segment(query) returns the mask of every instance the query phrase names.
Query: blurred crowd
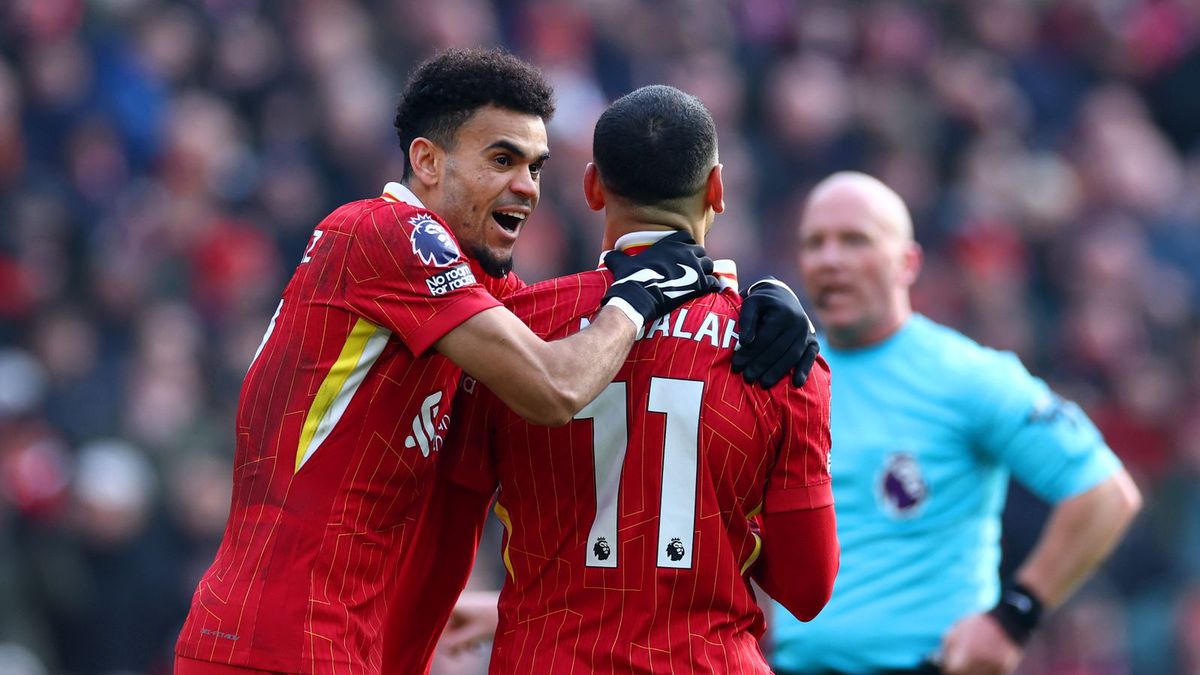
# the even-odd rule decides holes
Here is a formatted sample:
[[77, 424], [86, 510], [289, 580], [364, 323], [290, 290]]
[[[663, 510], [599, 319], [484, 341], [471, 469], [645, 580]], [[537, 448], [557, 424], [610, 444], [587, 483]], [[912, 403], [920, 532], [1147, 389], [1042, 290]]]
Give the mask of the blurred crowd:
[[[338, 203], [374, 196], [402, 171], [391, 118], [407, 73], [420, 59], [449, 46], [502, 45], [544, 68], [559, 93], [541, 202], [517, 250], [517, 270], [530, 281], [594, 266], [601, 220], [586, 209], [580, 187], [594, 121], [609, 100], [645, 83], [668, 82], [701, 97], [717, 120], [729, 205], [707, 247], [714, 256], [736, 258], [745, 276], [773, 275], [795, 283], [795, 223], [799, 204], [814, 181], [837, 169], [864, 169], [897, 188], [913, 210], [927, 262], [916, 292], [916, 309], [994, 347], [1009, 349], [1092, 416], [1147, 495], [1147, 509], [1108, 566], [1040, 632], [1023, 674], [1200, 673], [1200, 3], [1193, 0], [411, 0], [6, 0], [0, 4], [0, 673], [164, 673], [195, 582], [215, 552], [229, 504], [234, 412], [241, 378], [315, 223]], [[1029, 549], [1045, 508], [1015, 490], [1005, 519], [1006, 566]]]

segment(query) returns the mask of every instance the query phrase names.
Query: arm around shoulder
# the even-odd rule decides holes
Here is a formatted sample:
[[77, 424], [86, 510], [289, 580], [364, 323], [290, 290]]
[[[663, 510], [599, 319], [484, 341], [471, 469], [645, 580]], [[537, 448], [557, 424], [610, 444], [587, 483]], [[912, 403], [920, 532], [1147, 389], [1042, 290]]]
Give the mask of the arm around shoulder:
[[567, 423], [609, 383], [619, 370], [633, 343], [637, 327], [624, 313], [615, 308], [604, 308], [588, 328], [566, 338], [550, 342], [543, 341], [506, 308], [497, 307], [478, 313], [441, 338], [435, 348], [485, 385], [516, 413], [531, 423], [549, 426], [560, 426]]
[[624, 362], [637, 333], [646, 321], [666, 314], [697, 295], [718, 290], [719, 284], [711, 275], [713, 264], [686, 232], [677, 232], [661, 239], [635, 257], [613, 250], [604, 259], [614, 279], [602, 301], [603, 308], [589, 327], [561, 340], [545, 343], [507, 309], [494, 308], [480, 312], [441, 338], [435, 345], [437, 349], [494, 392], [512, 410], [533, 424], [556, 426], [566, 424], [610, 382]]

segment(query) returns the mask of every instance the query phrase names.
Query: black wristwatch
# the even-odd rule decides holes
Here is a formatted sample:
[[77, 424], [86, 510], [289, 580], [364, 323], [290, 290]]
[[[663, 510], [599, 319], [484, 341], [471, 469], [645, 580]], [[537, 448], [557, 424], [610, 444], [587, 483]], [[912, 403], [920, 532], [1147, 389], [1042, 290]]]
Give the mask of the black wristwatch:
[[1013, 581], [1004, 585], [999, 601], [987, 614], [993, 617], [1009, 637], [1018, 645], [1024, 645], [1029, 639], [1041, 620], [1044, 605], [1031, 590], [1018, 582]]

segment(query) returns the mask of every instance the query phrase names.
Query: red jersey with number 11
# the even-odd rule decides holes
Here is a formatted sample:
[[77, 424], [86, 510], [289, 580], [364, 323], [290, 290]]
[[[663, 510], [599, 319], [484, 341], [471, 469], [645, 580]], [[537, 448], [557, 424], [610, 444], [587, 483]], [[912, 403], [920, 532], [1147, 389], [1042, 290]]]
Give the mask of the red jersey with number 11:
[[[569, 424], [558, 428], [532, 426], [510, 411], [481, 385], [467, 379], [456, 403], [455, 422], [443, 456], [450, 479], [483, 492], [499, 486], [496, 510], [506, 529], [502, 556], [508, 573], [500, 599], [500, 620], [491, 660], [492, 673], [770, 673], [757, 641], [764, 621], [746, 576], [761, 547], [753, 517], [762, 509], [781, 511], [818, 508], [832, 503], [829, 470], [829, 371], [821, 359], [802, 390], [785, 384], [768, 391], [747, 384], [730, 370], [741, 298], [733, 289], [697, 299], [647, 327], [614, 381]], [[599, 270], [531, 285], [505, 301], [543, 339], [559, 339], [577, 331], [596, 310], [613, 277]]]

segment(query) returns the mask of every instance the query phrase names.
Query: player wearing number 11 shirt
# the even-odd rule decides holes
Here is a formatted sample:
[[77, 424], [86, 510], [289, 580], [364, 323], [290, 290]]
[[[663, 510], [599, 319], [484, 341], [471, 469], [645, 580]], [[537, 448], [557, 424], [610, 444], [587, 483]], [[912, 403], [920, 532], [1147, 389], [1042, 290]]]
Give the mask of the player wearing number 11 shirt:
[[[494, 508], [505, 528], [502, 555], [507, 574], [499, 602], [499, 618], [490, 665], [492, 673], [770, 673], [757, 642], [765, 626], [748, 579], [752, 573], [782, 604], [805, 620], [815, 615], [828, 599], [838, 564], [829, 469], [829, 370], [820, 359], [804, 386], [762, 390], [731, 372], [741, 298], [732, 285], [720, 293], [697, 299], [646, 327], [613, 382], [567, 425], [553, 428], [525, 423], [481, 384], [465, 379], [456, 407], [456, 423], [441, 457], [443, 476], [486, 497], [499, 487]], [[724, 204], [711, 118], [698, 100], [671, 87], [644, 87], [613, 104], [600, 119], [584, 187], [591, 207], [606, 208], [606, 244], [630, 255], [668, 232], [661, 225], [689, 225], [698, 240]], [[608, 270], [602, 269], [532, 285], [508, 298], [506, 305], [544, 339], [562, 338], [583, 328], [614, 281]], [[609, 175], [633, 162], [666, 178], [646, 196]], [[629, 161], [600, 149], [615, 144], [637, 154]], [[673, 189], [669, 171], [685, 168]], [[688, 175], [688, 158], [700, 165]]]

